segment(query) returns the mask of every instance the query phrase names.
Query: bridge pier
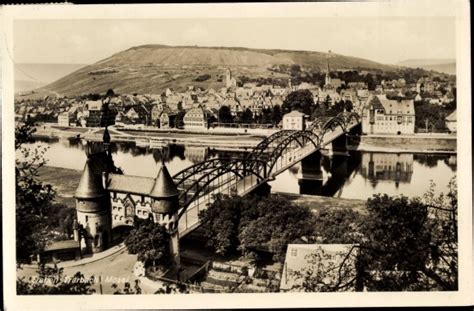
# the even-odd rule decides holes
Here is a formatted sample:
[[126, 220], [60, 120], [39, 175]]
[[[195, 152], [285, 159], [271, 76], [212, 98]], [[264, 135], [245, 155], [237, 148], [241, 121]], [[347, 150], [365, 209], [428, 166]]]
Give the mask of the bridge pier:
[[316, 195], [320, 195], [323, 183], [323, 173], [321, 169], [321, 163], [322, 155], [320, 151], [318, 151], [308, 156], [302, 160], [298, 173], [298, 182], [300, 189], [300, 194]]
[[328, 151], [330, 156], [336, 155], [349, 156], [348, 149], [348, 137], [347, 133], [344, 133], [332, 141], [331, 146]]

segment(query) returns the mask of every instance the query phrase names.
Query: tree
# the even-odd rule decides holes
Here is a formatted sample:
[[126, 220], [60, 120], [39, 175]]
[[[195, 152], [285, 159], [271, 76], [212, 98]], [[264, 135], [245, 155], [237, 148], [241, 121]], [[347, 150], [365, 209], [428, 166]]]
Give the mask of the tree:
[[201, 212], [199, 216], [201, 220], [205, 225], [205, 235], [208, 240], [207, 246], [213, 249], [219, 254], [226, 255], [239, 251], [244, 255], [250, 257], [259, 256], [254, 252], [264, 250], [272, 253], [274, 260], [283, 261], [285, 256], [287, 244], [292, 243], [303, 237], [311, 238], [313, 231], [313, 219], [311, 211], [307, 208], [294, 205], [286, 199], [277, 195], [272, 195], [268, 198], [255, 196], [244, 197], [234, 196], [217, 195], [214, 201], [206, 210]]
[[336, 292], [352, 290], [357, 290], [359, 285], [358, 280], [357, 268], [358, 260], [358, 250], [357, 246], [350, 246], [348, 250], [343, 250], [335, 252], [327, 252], [320, 246], [305, 257], [306, 263], [301, 270], [289, 271], [290, 276], [296, 279], [301, 279], [301, 283], [295, 283], [292, 289], [298, 289], [307, 292]]
[[24, 145], [33, 140], [31, 135], [35, 130], [32, 123], [26, 122], [25, 124], [17, 126], [15, 130], [15, 145], [17, 154], [15, 163], [16, 193], [16, 245], [17, 261], [20, 263], [30, 262], [31, 256], [39, 254], [44, 248], [47, 240], [50, 229], [45, 220], [48, 214], [48, 209], [54, 198], [56, 193], [51, 185], [42, 183], [38, 180], [39, 170], [46, 162], [43, 156], [47, 148], [38, 147], [34, 148]]
[[266, 249], [273, 253], [273, 260], [283, 262], [285, 258], [286, 250], [288, 244], [293, 243], [303, 237], [310, 238], [313, 234], [314, 219], [311, 211], [307, 208], [293, 204], [283, 197], [277, 195], [273, 195], [267, 198], [262, 198], [254, 197], [241, 206], [243, 209], [239, 229], [240, 250], [245, 254], [260, 249]]
[[178, 111], [178, 112], [175, 117], [174, 123], [176, 128], [182, 128], [184, 125], [184, 117], [186, 113], [185, 111]]
[[105, 97], [114, 97], [115, 95], [115, 91], [114, 93], [113, 89], [108, 89], [106, 93]]
[[315, 229], [315, 233], [317, 241], [323, 244], [346, 244], [359, 243], [362, 237], [361, 236], [359, 225], [363, 222], [363, 215], [355, 210], [337, 208], [330, 206], [322, 206], [314, 211], [315, 222], [316, 224]]
[[291, 76], [298, 76], [301, 72], [301, 66], [297, 64], [292, 64], [290, 67], [290, 72]]
[[199, 217], [205, 225], [204, 228], [205, 229], [204, 234], [207, 240], [206, 245], [220, 255], [224, 256], [233, 253], [235, 253], [239, 244], [238, 237], [238, 227], [240, 216], [240, 207], [243, 203], [243, 198], [236, 196], [230, 197], [220, 194], [216, 195], [212, 204], [207, 209], [200, 212]]
[[304, 90], [299, 90], [291, 92], [287, 96], [284, 100], [282, 106], [283, 113], [287, 113], [291, 111], [296, 110], [306, 114], [311, 115], [313, 104], [314, 106], [314, 101], [312, 93], [306, 89], [302, 89]]
[[170, 251], [169, 247], [170, 239], [170, 235], [165, 227], [150, 220], [140, 220], [136, 218], [134, 227], [130, 232], [130, 234], [123, 240], [130, 254], [136, 254], [138, 259], [143, 262], [145, 266], [153, 266], [154, 268], [168, 264], [170, 257]]
[[457, 223], [458, 203], [456, 176], [450, 180], [448, 187], [448, 193], [445, 195], [442, 193], [436, 197], [434, 190], [435, 185], [432, 181], [429, 191], [424, 195], [424, 203], [428, 205], [430, 215], [428, 224], [431, 232], [430, 251], [429, 257], [422, 271], [425, 276], [435, 282], [435, 289], [448, 290], [458, 290], [458, 227]]
[[[303, 281], [301, 288], [306, 291], [335, 291], [346, 290], [350, 287], [357, 290], [366, 289], [370, 291], [407, 291], [458, 290], [458, 282], [457, 192], [455, 177], [448, 184], [449, 193], [436, 196], [433, 183], [423, 198], [408, 198], [403, 196], [391, 197], [387, 195], [374, 195], [367, 203], [367, 214], [358, 214], [351, 223], [352, 213], [343, 216], [339, 212], [321, 209], [316, 213], [317, 239], [323, 243], [331, 243], [354, 244], [346, 254], [340, 254], [338, 265], [323, 263], [334, 258], [326, 258], [324, 254], [316, 254], [308, 259], [308, 266], [295, 274]], [[354, 250], [359, 250], [356, 257]], [[354, 231], [349, 235], [347, 231]]]
[[248, 108], [244, 110], [240, 116], [240, 123], [242, 123], [247, 124], [252, 123], [253, 119], [253, 115], [252, 111]]
[[396, 291], [415, 289], [411, 286], [418, 284], [419, 273], [423, 268], [430, 253], [430, 230], [425, 225], [428, 218], [428, 210], [426, 205], [417, 198], [411, 200], [406, 197], [391, 197], [385, 195], [376, 195], [367, 202], [368, 214], [361, 226], [361, 231], [365, 239], [361, 246], [360, 258], [362, 269], [360, 277], [364, 280], [365, 286], [370, 290], [398, 290]]
[[229, 107], [225, 105], [224, 105], [222, 106], [221, 106], [218, 112], [219, 122], [222, 123], [232, 123], [233, 121], [233, 117], [231, 111]]
[[273, 108], [271, 116], [272, 122], [275, 125], [279, 124], [282, 119], [282, 113], [279, 105], [275, 105]]

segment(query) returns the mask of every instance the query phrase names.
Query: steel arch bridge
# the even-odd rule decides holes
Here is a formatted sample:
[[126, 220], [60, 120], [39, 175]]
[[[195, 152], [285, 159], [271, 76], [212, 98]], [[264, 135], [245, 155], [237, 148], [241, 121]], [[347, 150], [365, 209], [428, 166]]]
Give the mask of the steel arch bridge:
[[218, 158], [206, 160], [191, 166], [179, 172], [172, 177], [180, 192], [179, 200], [180, 204], [180, 210], [178, 214], [178, 228], [180, 236], [184, 236], [199, 226], [198, 213], [214, 200], [214, 195], [219, 193], [228, 194], [246, 195], [262, 184], [272, 179], [277, 175], [347, 132], [354, 126], [360, 123], [360, 117], [355, 113], [341, 113], [335, 117], [329, 118], [319, 118], [309, 127], [305, 130], [281, 130], [265, 138], [249, 152], [245, 158]]

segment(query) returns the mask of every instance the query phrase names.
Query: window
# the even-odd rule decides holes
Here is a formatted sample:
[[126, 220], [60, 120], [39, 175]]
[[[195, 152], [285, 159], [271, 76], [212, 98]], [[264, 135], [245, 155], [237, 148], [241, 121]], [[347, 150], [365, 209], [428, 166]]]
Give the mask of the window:
[[88, 222], [89, 215], [88, 217], [86, 214], [85, 219], [85, 221]]
[[297, 249], [291, 249], [291, 256], [293, 257], [297, 257], [298, 251], [297, 253]]

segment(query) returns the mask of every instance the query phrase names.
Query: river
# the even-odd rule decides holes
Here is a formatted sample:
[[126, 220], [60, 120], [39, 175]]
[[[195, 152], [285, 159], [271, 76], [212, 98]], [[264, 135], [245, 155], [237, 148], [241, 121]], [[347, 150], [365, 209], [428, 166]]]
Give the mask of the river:
[[[322, 168], [319, 174], [307, 174], [301, 164], [296, 165], [279, 175], [270, 183], [272, 191], [321, 195], [353, 199], [366, 199], [377, 193], [385, 193], [389, 195], [421, 196], [429, 189], [430, 179], [436, 183], [435, 189], [436, 193], [447, 192], [448, 181], [456, 174], [458, 156], [451, 154], [385, 153], [375, 152], [351, 151], [349, 156], [332, 156], [324, 155], [321, 160]], [[133, 143], [113, 143], [111, 147], [114, 161], [126, 174], [151, 177], [155, 177], [163, 158], [172, 175], [191, 165], [212, 157], [241, 156], [245, 155], [232, 152], [215, 151], [206, 147], [188, 147], [181, 145], [169, 145], [161, 149], [153, 149], [138, 147]], [[50, 166], [82, 170], [86, 161], [85, 147], [81, 141], [76, 139], [56, 139], [38, 139], [34, 144], [48, 145], [48, 149], [44, 155]]]

